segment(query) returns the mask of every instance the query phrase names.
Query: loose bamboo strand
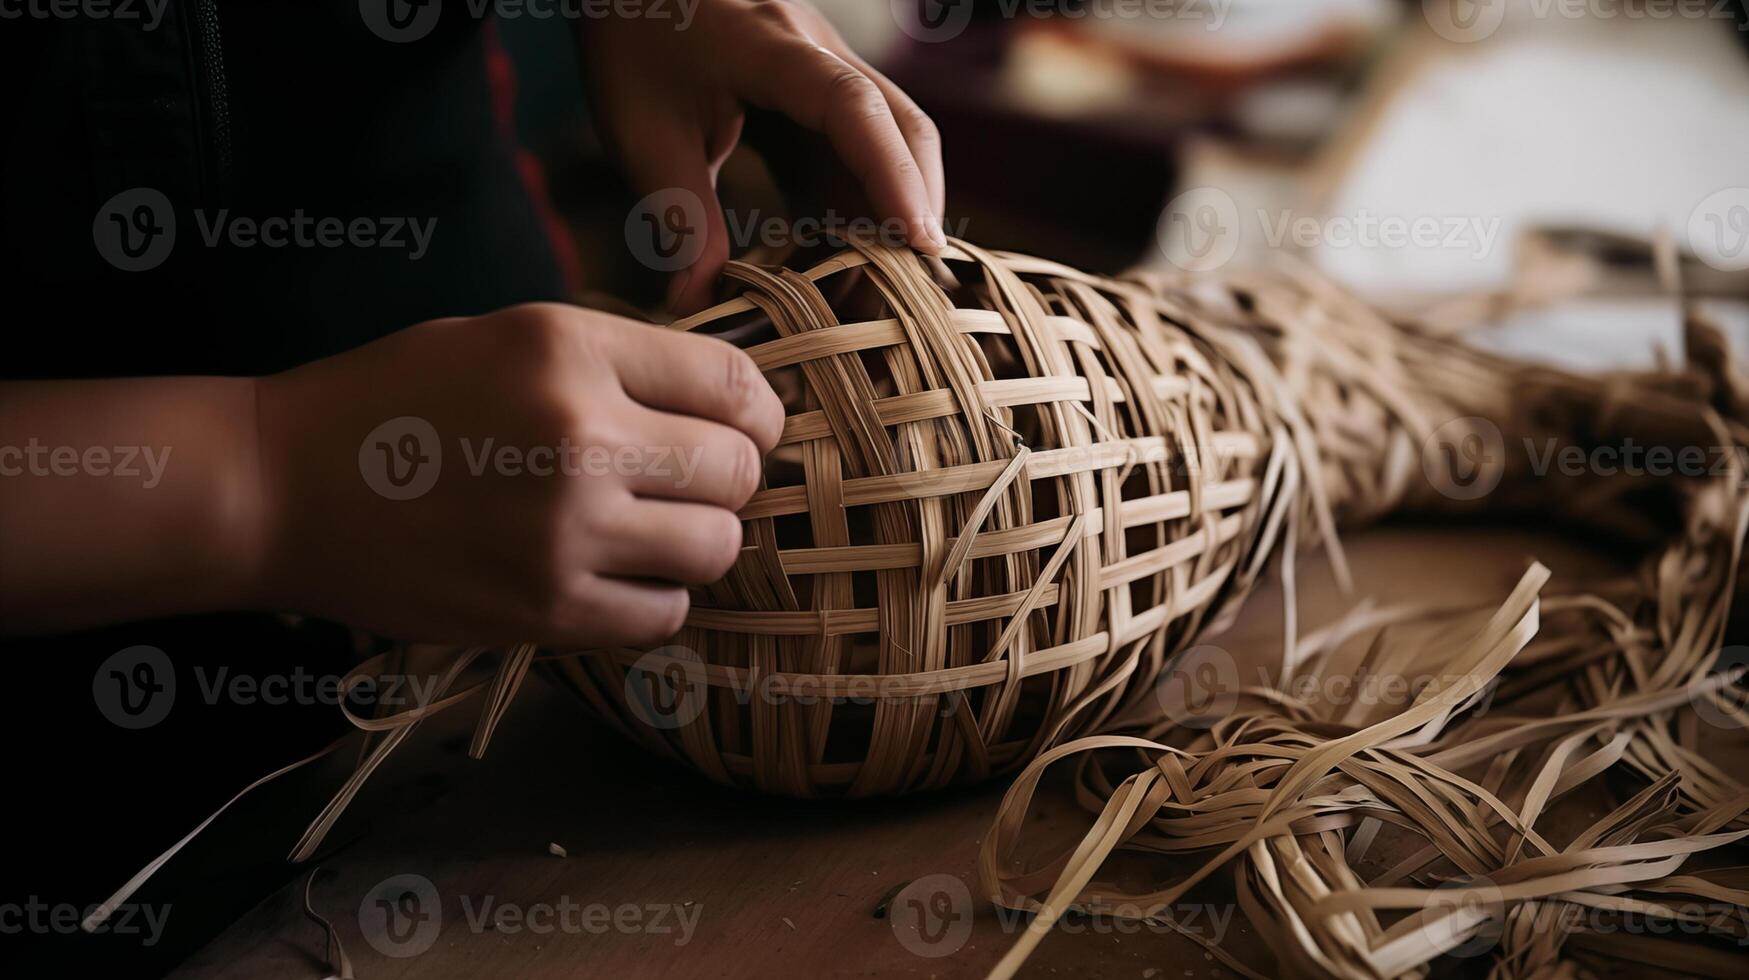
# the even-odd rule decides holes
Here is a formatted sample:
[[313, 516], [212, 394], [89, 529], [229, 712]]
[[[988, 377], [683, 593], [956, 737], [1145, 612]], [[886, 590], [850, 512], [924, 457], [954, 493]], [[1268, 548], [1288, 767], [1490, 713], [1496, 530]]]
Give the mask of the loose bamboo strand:
[[[1506, 360], [1388, 320], [1302, 268], [1220, 277], [1097, 277], [1048, 261], [951, 241], [939, 261], [857, 240], [806, 271], [728, 265], [735, 297], [671, 327], [735, 335], [783, 396], [789, 416], [761, 487], [742, 511], [747, 546], [725, 579], [697, 592], [684, 630], [659, 650], [509, 651], [488, 678], [463, 681], [487, 651], [462, 651], [438, 669], [437, 702], [384, 718], [349, 718], [379, 740], [295, 851], [310, 856], [369, 774], [426, 717], [485, 692], [471, 752], [481, 754], [531, 666], [577, 691], [587, 709], [635, 740], [720, 782], [800, 797], [888, 795], [1017, 772], [977, 861], [988, 898], [1037, 916], [991, 975], [1008, 978], [1069, 909], [1142, 914], [1171, 929], [1171, 903], [1221, 870], [1233, 872], [1239, 903], [1286, 973], [1344, 978], [1414, 977], [1492, 922], [1501, 928], [1493, 969], [1500, 978], [1561, 975], [1582, 907], [1682, 915], [1663, 895], [1691, 895], [1742, 906], [1743, 889], [1690, 861], [1749, 834], [1749, 791], [1700, 744], [1697, 709], [1749, 722], [1730, 695], [1742, 672], [1714, 668], [1736, 595], [1749, 507], [1738, 451], [1749, 446], [1749, 383], [1710, 324], [1688, 316], [1686, 369], [1589, 377]], [[1336, 530], [1405, 509], [1483, 509], [1564, 516], [1652, 552], [1638, 577], [1577, 595], [1543, 596], [1548, 571], [1535, 564], [1495, 611], [1361, 605], [1341, 620], [1301, 636], [1294, 613], [1296, 548], [1317, 541], [1338, 584], [1350, 582]], [[1239, 687], [1225, 716], [1196, 729], [1162, 713], [1158, 692], [1178, 654], [1228, 622], [1273, 561], [1282, 569], [1289, 630], [1271, 681]], [[1599, 441], [1626, 431], [1650, 441], [1731, 447], [1728, 475], [1710, 482], [1661, 481], [1675, 527], [1627, 500], [1643, 482], [1536, 475], [1514, 454], [1464, 454], [1489, 438]], [[1076, 801], [1095, 817], [1080, 844], [1032, 869], [1014, 864], [1040, 775], [1053, 763], [1073, 759]], [[1296, 681], [1428, 675], [1402, 711], [1302, 701]], [[1568, 842], [1544, 829], [1549, 813], [1580, 786], [1626, 772], [1643, 789]], [[1116, 851], [1156, 857], [1172, 880], [1136, 893], [1096, 880]], [[1419, 839], [1392, 867], [1364, 870], [1381, 837]]]

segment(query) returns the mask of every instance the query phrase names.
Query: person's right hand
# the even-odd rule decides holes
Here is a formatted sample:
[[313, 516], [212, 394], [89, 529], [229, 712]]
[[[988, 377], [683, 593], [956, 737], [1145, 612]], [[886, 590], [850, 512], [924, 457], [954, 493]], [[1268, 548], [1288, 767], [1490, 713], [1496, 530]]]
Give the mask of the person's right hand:
[[264, 524], [259, 597], [264, 606], [317, 614], [403, 638], [493, 644], [527, 640], [568, 647], [653, 643], [675, 634], [689, 610], [685, 585], [712, 582], [730, 569], [741, 547], [737, 510], [759, 486], [762, 457], [779, 439], [784, 408], [747, 355], [725, 343], [569, 306], [531, 303], [479, 317], [427, 322], [347, 353], [258, 381]]
[[620, 13], [578, 20], [578, 32], [597, 130], [620, 157], [626, 173], [641, 194], [685, 193], [700, 203], [703, 238], [696, 258], [670, 281], [669, 306], [677, 315], [696, 312], [710, 305], [715, 282], [731, 252], [729, 227], [716, 192], [717, 173], [739, 141], [748, 109], [770, 110], [825, 138], [836, 152], [839, 171], [853, 177], [883, 228], [895, 222], [913, 247], [935, 255], [947, 244], [942, 222], [946, 194], [940, 135], [932, 121], [905, 92], [856, 54], [824, 15], [806, 0], [694, 0], [690, 22]]

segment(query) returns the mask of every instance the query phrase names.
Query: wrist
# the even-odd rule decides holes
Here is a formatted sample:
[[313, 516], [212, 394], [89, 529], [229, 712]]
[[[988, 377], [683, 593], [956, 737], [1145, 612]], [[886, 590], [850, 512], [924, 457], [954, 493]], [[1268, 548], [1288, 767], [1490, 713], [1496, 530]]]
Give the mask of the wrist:
[[208, 559], [220, 584], [219, 607], [239, 609], [274, 609], [265, 583], [271, 560], [271, 543], [276, 535], [276, 513], [265, 475], [259, 418], [260, 378], [222, 379], [223, 396], [219, 401], [223, 408], [219, 457], [214, 461], [210, 513], [213, 526], [211, 540], [217, 543]]
[[298, 471], [291, 463], [299, 454], [295, 445], [297, 417], [295, 371], [250, 379], [248, 474], [250, 489], [242, 537], [249, 544], [237, 557], [249, 606], [264, 611], [310, 612], [298, 569], [302, 564], [297, 553], [299, 498], [296, 485]]
[[265, 567], [270, 511], [264, 505], [255, 418], [255, 382], [242, 377], [152, 377], [13, 384], [0, 404], [0, 443], [48, 447], [42, 465], [0, 485], [0, 554], [23, 558], [0, 563], [0, 618], [10, 630], [38, 633], [163, 616], [263, 607], [257, 588]]

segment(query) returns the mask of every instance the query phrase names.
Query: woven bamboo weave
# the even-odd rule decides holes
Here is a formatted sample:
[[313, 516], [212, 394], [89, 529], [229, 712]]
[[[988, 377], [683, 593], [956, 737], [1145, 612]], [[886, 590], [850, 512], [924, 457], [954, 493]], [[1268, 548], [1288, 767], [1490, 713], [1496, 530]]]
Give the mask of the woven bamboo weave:
[[[789, 419], [744, 518], [744, 553], [724, 580], [698, 592], [683, 632], [657, 650], [451, 652], [439, 661], [434, 701], [387, 717], [347, 717], [368, 736], [359, 764], [292, 853], [308, 860], [373, 771], [429, 716], [484, 694], [470, 754], [480, 757], [529, 669], [540, 662], [627, 735], [721, 782], [799, 796], [860, 796], [920, 790], [1021, 769], [983, 843], [979, 875], [991, 902], [1038, 913], [991, 976], [1010, 977], [1069, 908], [1146, 918], [1172, 929], [1172, 902], [1229, 868], [1246, 918], [1274, 955], [1277, 976], [1418, 977], [1490, 925], [1502, 930], [1491, 966], [1499, 977], [1571, 976], [1583, 908], [1677, 919], [1667, 894], [1749, 909], [1738, 876], [1684, 867], [1684, 860], [1749, 838], [1749, 790], [1714, 759], [1702, 714], [1724, 729], [1749, 726], [1739, 697], [1743, 668], [1719, 662], [1749, 526], [1749, 383], [1717, 331], [1689, 309], [1683, 370], [1586, 377], [1499, 358], [1393, 323], [1311, 275], [1109, 279], [956, 241], [939, 261], [859, 241], [803, 272], [730, 264], [738, 297], [675, 326], [719, 334], [747, 348], [785, 400]], [[1347, 579], [1333, 529], [1399, 510], [1429, 507], [1562, 517], [1649, 555], [1640, 579], [1577, 595], [1541, 597], [1548, 570], [1534, 565], [1497, 610], [1368, 607], [1302, 636], [1292, 613], [1301, 543], [1322, 541], [1332, 575]], [[1286, 645], [1269, 684], [1245, 686], [1213, 726], [1187, 725], [1158, 699], [1183, 649], [1227, 622], [1274, 555], [1287, 599]], [[1668, 447], [1725, 447], [1728, 471], [1706, 480], [1540, 472], [1507, 446], [1544, 438], [1581, 449], [1627, 438]], [[1078, 846], [1030, 867], [1021, 839], [1044, 767], [1072, 757], [1078, 764], [1076, 801], [1095, 816]], [[1427, 675], [1412, 704], [1335, 708], [1297, 697], [1298, 681]], [[1625, 776], [1626, 796], [1575, 839], [1552, 839], [1538, 823], [1569, 791]], [[1619, 954], [1720, 976], [1704, 950], [1646, 942], [1611, 947]], [[1137, 890], [1096, 879], [1118, 850], [1159, 858], [1159, 883]], [[1374, 840], [1397, 836], [1420, 848], [1392, 868], [1369, 865]], [[193, 835], [140, 872], [87, 919], [94, 928]], [[346, 679], [346, 689], [400, 665], [379, 655]], [[1217, 945], [1208, 953], [1241, 975], [1260, 975]], [[1743, 938], [1723, 917], [1705, 928]]]
[[[744, 508], [744, 552], [728, 576], [698, 593], [684, 630], [657, 650], [458, 649], [415, 667], [401, 648], [365, 660], [342, 683], [344, 694], [380, 675], [430, 669], [434, 701], [381, 716], [345, 715], [366, 737], [357, 766], [291, 851], [292, 861], [310, 860], [371, 775], [427, 718], [482, 697], [469, 755], [478, 758], [536, 662], [578, 692], [598, 716], [650, 747], [721, 782], [795, 796], [863, 796], [916, 791], [1018, 770], [1050, 746], [1093, 731], [1142, 698], [1191, 639], [1228, 618], [1278, 550], [1292, 618], [1293, 551], [1303, 537], [1323, 540], [1334, 575], [1347, 582], [1334, 527], [1437, 494], [1454, 483], [1453, 455], [1425, 449], [1465, 439], [1480, 405], [1504, 405], [1515, 373], [1465, 348], [1395, 326], [1314, 279], [1119, 280], [955, 241], [937, 262], [907, 250], [854, 241], [805, 272], [731, 263], [725, 273], [741, 295], [672, 327], [710, 331], [748, 348], [789, 408], [781, 443], [767, 460], [763, 487]], [[98, 925], [195, 836], [190, 834], [135, 875], [87, 919]], [[344, 740], [261, 779], [238, 794], [340, 749]]]
[[560, 660], [554, 668], [604, 718], [642, 742], [720, 781], [793, 796], [890, 794], [926, 789], [1015, 769], [1061, 738], [1096, 728], [1248, 590], [1274, 548], [1316, 530], [1334, 546], [1334, 521], [1382, 512], [1427, 483], [1421, 444], [1457, 412], [1443, 388], [1476, 389], [1474, 357], [1413, 354], [1414, 338], [1371, 314], [1336, 316], [1317, 292], [1105, 279], [1041, 260], [955, 242], [939, 264], [909, 251], [859, 242], [804, 272], [729, 265], [740, 296], [675, 326], [725, 335], [744, 345], [787, 403], [788, 418], [762, 487], [744, 509], [744, 553], [724, 580], [697, 594], [685, 629], [666, 647]]
[[[1749, 790], [1740, 779], [1745, 698], [1742, 626], [1730, 622], [1744, 595], [1740, 570], [1749, 529], [1749, 382], [1717, 329], [1693, 308], [1685, 311], [1686, 364], [1671, 370], [1582, 377], [1516, 364], [1508, 415], [1545, 426], [1565, 444], [1720, 449], [1708, 474], [1589, 473], [1567, 483], [1543, 477], [1514, 489], [1549, 512], [1583, 506], [1582, 520], [1602, 536], [1631, 546], [1655, 539], [1637, 576], [1573, 594], [1541, 596], [1550, 571], [1534, 564], [1498, 608], [1447, 608], [1442, 597], [1390, 609], [1363, 605], [1306, 636], [1270, 682], [1231, 687], [1213, 724], [1145, 710], [1043, 753], [1013, 783], [981, 848], [979, 875], [991, 902], [1038, 913], [989, 977], [1010, 978], [1068, 910], [1140, 918], [1184, 934], [1241, 977], [1300, 976], [1365, 980], [1450, 974], [1462, 959], [1499, 980], [1586, 976], [1598, 962], [1635, 976], [1649, 964], [1662, 975], [1741, 976], [1749, 900], [1739, 856], [1749, 833]], [[1051, 856], [1020, 846], [1044, 768], [1074, 759], [1077, 803], [1093, 816], [1086, 836]], [[1247, 923], [1268, 948], [1269, 967], [1174, 921], [1175, 903], [1218, 875], [1230, 878]], [[1317, 692], [1414, 678], [1413, 700], [1372, 699], [1338, 704]], [[1106, 875], [1119, 852], [1142, 856], [1150, 885]], [[1674, 516], [1658, 538], [1647, 525]]]

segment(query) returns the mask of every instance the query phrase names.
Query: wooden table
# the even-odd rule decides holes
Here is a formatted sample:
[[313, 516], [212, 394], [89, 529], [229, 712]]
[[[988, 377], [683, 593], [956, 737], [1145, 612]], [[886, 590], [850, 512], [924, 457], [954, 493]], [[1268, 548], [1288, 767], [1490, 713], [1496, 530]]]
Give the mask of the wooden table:
[[[314, 908], [333, 921], [360, 978], [804, 977], [823, 976], [978, 977], [1011, 945], [1018, 924], [981, 901], [955, 905], [956, 879], [978, 894], [974, 862], [1007, 782], [934, 795], [876, 802], [814, 803], [744, 796], [663, 766], [590, 723], [568, 693], [532, 680], [482, 763], [464, 757], [471, 710], [428, 723], [360, 796], [334, 836], [352, 842], [324, 860], [310, 892]], [[1388, 601], [1435, 596], [1501, 600], [1533, 555], [1555, 569], [1554, 589], [1609, 566], [1573, 544], [1502, 530], [1397, 528], [1360, 533], [1348, 541], [1359, 593]], [[188, 979], [308, 980], [325, 976], [322, 929], [302, 914], [302, 876], [250, 910], [172, 976]], [[1046, 939], [1024, 970], [1026, 976], [1159, 978], [1234, 976], [1189, 940], [1152, 927], [1085, 922]], [[1260, 664], [1279, 650], [1281, 597], [1265, 586], [1220, 644]], [[1223, 949], [1268, 974], [1269, 955], [1239, 917], [1215, 901], [1201, 920]], [[1301, 622], [1315, 626], [1351, 604], [1337, 593], [1317, 555], [1301, 565]], [[372, 890], [401, 874], [421, 876], [437, 898], [396, 910], [405, 929], [391, 936]], [[1042, 805], [1038, 840], [1070, 840], [1088, 819], [1059, 791]], [[898, 887], [920, 880], [902, 898], [934, 901], [942, 916], [883, 908]], [[491, 916], [508, 906], [529, 918], [495, 925]], [[367, 925], [381, 945], [404, 956], [385, 956], [361, 931]], [[283, 849], [292, 842], [256, 839], [255, 848]]]

